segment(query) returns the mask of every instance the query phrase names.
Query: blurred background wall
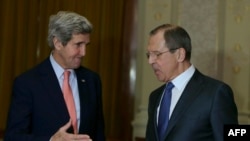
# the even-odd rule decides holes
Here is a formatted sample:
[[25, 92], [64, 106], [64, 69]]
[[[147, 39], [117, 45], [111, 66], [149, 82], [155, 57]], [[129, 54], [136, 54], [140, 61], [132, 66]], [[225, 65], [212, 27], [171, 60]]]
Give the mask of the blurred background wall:
[[134, 8], [136, 5], [136, 0], [1, 0], [0, 5], [0, 93], [0, 136], [3, 135], [6, 124], [7, 113], [10, 101], [12, 83], [14, 78], [21, 73], [29, 69], [39, 63], [50, 54], [50, 49], [47, 44], [46, 38], [47, 38], [48, 21], [51, 14], [55, 14], [60, 10], [73, 11], [83, 15], [91, 21], [94, 27], [93, 33], [91, 37], [91, 44], [87, 49], [87, 54], [83, 61], [84, 65], [100, 74], [103, 84], [103, 94], [104, 112], [106, 127], [106, 134], [109, 141], [117, 141], [122, 140], [127, 141], [131, 140], [132, 132], [131, 122], [133, 118], [134, 109], [133, 106], [134, 102], [129, 77], [130, 64], [132, 57], [131, 49], [133, 49], [132, 40], [134, 29], [133, 25], [134, 17]]
[[226, 82], [233, 88], [239, 112], [240, 123], [250, 124], [250, 39], [250, 0], [227, 0], [227, 1], [215, 0], [107, 0], [1, 0], [0, 5], [0, 105], [0, 139], [4, 132], [11, 94], [11, 89], [13, 80], [16, 76], [32, 67], [40, 62], [48, 56], [50, 51], [46, 41], [49, 15], [57, 13], [60, 10], [74, 11], [85, 16], [91, 21], [94, 26], [94, 31], [91, 37], [91, 44], [87, 49], [87, 54], [83, 61], [83, 65], [88, 67], [100, 74], [103, 82], [103, 96], [104, 112], [106, 127], [107, 141], [121, 141], [142, 140], [145, 136], [145, 130], [147, 118], [147, 111], [148, 97], [151, 91], [161, 85], [157, 80], [148, 64], [145, 56], [148, 36], [149, 31], [156, 26], [163, 23], [170, 23], [182, 25], [189, 32], [192, 39], [193, 48], [192, 59], [193, 64], [203, 73]]

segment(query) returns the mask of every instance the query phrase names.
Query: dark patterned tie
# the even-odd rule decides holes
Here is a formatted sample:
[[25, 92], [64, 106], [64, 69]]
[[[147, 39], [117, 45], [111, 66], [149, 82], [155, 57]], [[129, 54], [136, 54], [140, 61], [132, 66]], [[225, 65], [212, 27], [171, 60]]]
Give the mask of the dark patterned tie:
[[171, 83], [173, 82], [169, 82], [166, 87], [165, 90], [161, 103], [160, 108], [158, 120], [158, 136], [160, 141], [163, 141], [164, 139], [164, 135], [165, 135], [168, 124], [169, 119], [169, 115], [171, 100], [172, 92], [172, 88], [175, 86]]

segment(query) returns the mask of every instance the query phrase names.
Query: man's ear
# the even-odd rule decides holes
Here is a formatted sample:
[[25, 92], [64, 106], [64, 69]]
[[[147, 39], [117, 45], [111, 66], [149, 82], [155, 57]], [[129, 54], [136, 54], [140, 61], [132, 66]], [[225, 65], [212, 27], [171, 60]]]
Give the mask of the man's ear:
[[54, 37], [53, 40], [53, 42], [55, 49], [59, 50], [61, 50], [59, 49], [63, 47], [61, 41], [56, 37]]
[[177, 58], [178, 56], [177, 60], [178, 58], [178, 62], [183, 62], [184, 61], [186, 56], [186, 52], [184, 48], [179, 48], [178, 51], [177, 56], [178, 54]]

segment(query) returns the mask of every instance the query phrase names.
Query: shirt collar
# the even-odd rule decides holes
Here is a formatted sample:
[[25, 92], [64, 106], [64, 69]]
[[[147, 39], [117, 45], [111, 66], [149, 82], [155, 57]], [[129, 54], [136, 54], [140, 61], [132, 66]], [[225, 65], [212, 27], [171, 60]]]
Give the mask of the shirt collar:
[[193, 75], [195, 71], [195, 68], [192, 64], [190, 67], [174, 79], [173, 78], [172, 82], [176, 88], [180, 90], [184, 88]]
[[[62, 78], [63, 74], [65, 70], [57, 63], [52, 54], [51, 52], [50, 56], [50, 60], [55, 73], [58, 79]], [[74, 78], [75, 77], [75, 73], [72, 69], [68, 69], [68, 71], [71, 71], [70, 75], [70, 79]]]

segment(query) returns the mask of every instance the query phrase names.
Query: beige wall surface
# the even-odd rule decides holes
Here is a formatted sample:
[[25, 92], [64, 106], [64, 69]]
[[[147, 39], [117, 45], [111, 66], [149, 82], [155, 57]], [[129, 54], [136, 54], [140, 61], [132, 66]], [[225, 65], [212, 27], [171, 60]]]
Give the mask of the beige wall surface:
[[221, 31], [224, 36], [223, 49], [224, 47], [224, 54], [222, 66], [222, 79], [231, 85], [235, 93], [235, 97], [239, 111], [239, 118], [241, 123], [246, 123], [250, 124], [250, 27], [249, 29], [250, 21], [250, 0], [229, 0], [225, 5], [225, 17], [223, 27], [224, 25], [224, 31]]

